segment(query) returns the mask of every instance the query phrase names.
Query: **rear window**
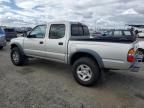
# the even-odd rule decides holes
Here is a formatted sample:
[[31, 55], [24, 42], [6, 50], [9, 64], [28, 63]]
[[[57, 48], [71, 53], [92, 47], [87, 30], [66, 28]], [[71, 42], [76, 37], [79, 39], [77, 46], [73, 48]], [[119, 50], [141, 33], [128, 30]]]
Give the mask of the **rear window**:
[[15, 32], [15, 30], [13, 29], [5, 29], [5, 32]]
[[84, 25], [80, 24], [72, 24], [71, 27], [71, 36], [89, 36], [90, 35], [88, 27]]

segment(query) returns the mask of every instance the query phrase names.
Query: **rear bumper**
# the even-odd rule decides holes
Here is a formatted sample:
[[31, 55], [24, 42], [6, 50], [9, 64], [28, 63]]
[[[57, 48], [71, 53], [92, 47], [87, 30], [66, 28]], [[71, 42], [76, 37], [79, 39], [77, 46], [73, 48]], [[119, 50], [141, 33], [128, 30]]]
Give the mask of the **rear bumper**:
[[138, 72], [140, 69], [142, 65], [142, 58], [141, 60], [137, 60], [134, 62], [133, 63], [127, 62], [116, 60], [103, 60], [104, 66], [104, 68], [112, 69], [117, 70], [129, 70], [133, 72]]
[[128, 62], [120, 60], [115, 60], [107, 59], [103, 59], [104, 67], [105, 68], [115, 69], [118, 70], [116, 69], [121, 70], [128, 70], [131, 66], [132, 64]]

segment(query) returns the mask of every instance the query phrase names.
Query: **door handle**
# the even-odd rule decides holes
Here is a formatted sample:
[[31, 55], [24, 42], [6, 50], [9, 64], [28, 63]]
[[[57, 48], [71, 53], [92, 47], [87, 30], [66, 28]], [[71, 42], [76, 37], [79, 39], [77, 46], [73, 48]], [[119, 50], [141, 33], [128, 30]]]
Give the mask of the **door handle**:
[[63, 45], [63, 42], [59, 42], [58, 45]]
[[40, 44], [43, 44], [43, 41], [40, 41]]

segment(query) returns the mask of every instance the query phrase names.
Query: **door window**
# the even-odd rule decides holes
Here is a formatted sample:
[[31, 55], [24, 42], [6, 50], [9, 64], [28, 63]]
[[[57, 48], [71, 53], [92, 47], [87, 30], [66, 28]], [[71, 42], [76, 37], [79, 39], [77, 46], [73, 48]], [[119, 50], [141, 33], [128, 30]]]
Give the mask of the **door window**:
[[122, 31], [114, 31], [114, 36], [117, 37], [123, 36]]
[[35, 27], [30, 34], [30, 37], [33, 38], [44, 38], [45, 37], [46, 29], [46, 25], [41, 25], [36, 27]]
[[50, 28], [49, 34], [49, 38], [52, 39], [59, 39], [64, 37], [65, 35], [65, 25], [63, 24], [52, 24]]

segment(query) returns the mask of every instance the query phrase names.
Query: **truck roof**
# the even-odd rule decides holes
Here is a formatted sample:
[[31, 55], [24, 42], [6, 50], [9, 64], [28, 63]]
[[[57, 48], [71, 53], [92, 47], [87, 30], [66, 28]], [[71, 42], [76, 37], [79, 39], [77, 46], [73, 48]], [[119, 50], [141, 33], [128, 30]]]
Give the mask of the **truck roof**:
[[84, 24], [80, 22], [70, 21], [51, 21], [53, 22], [48, 22], [45, 24], [53, 23], [57, 24], [58, 23], [65, 23], [76, 24], [80, 24], [84, 25]]

